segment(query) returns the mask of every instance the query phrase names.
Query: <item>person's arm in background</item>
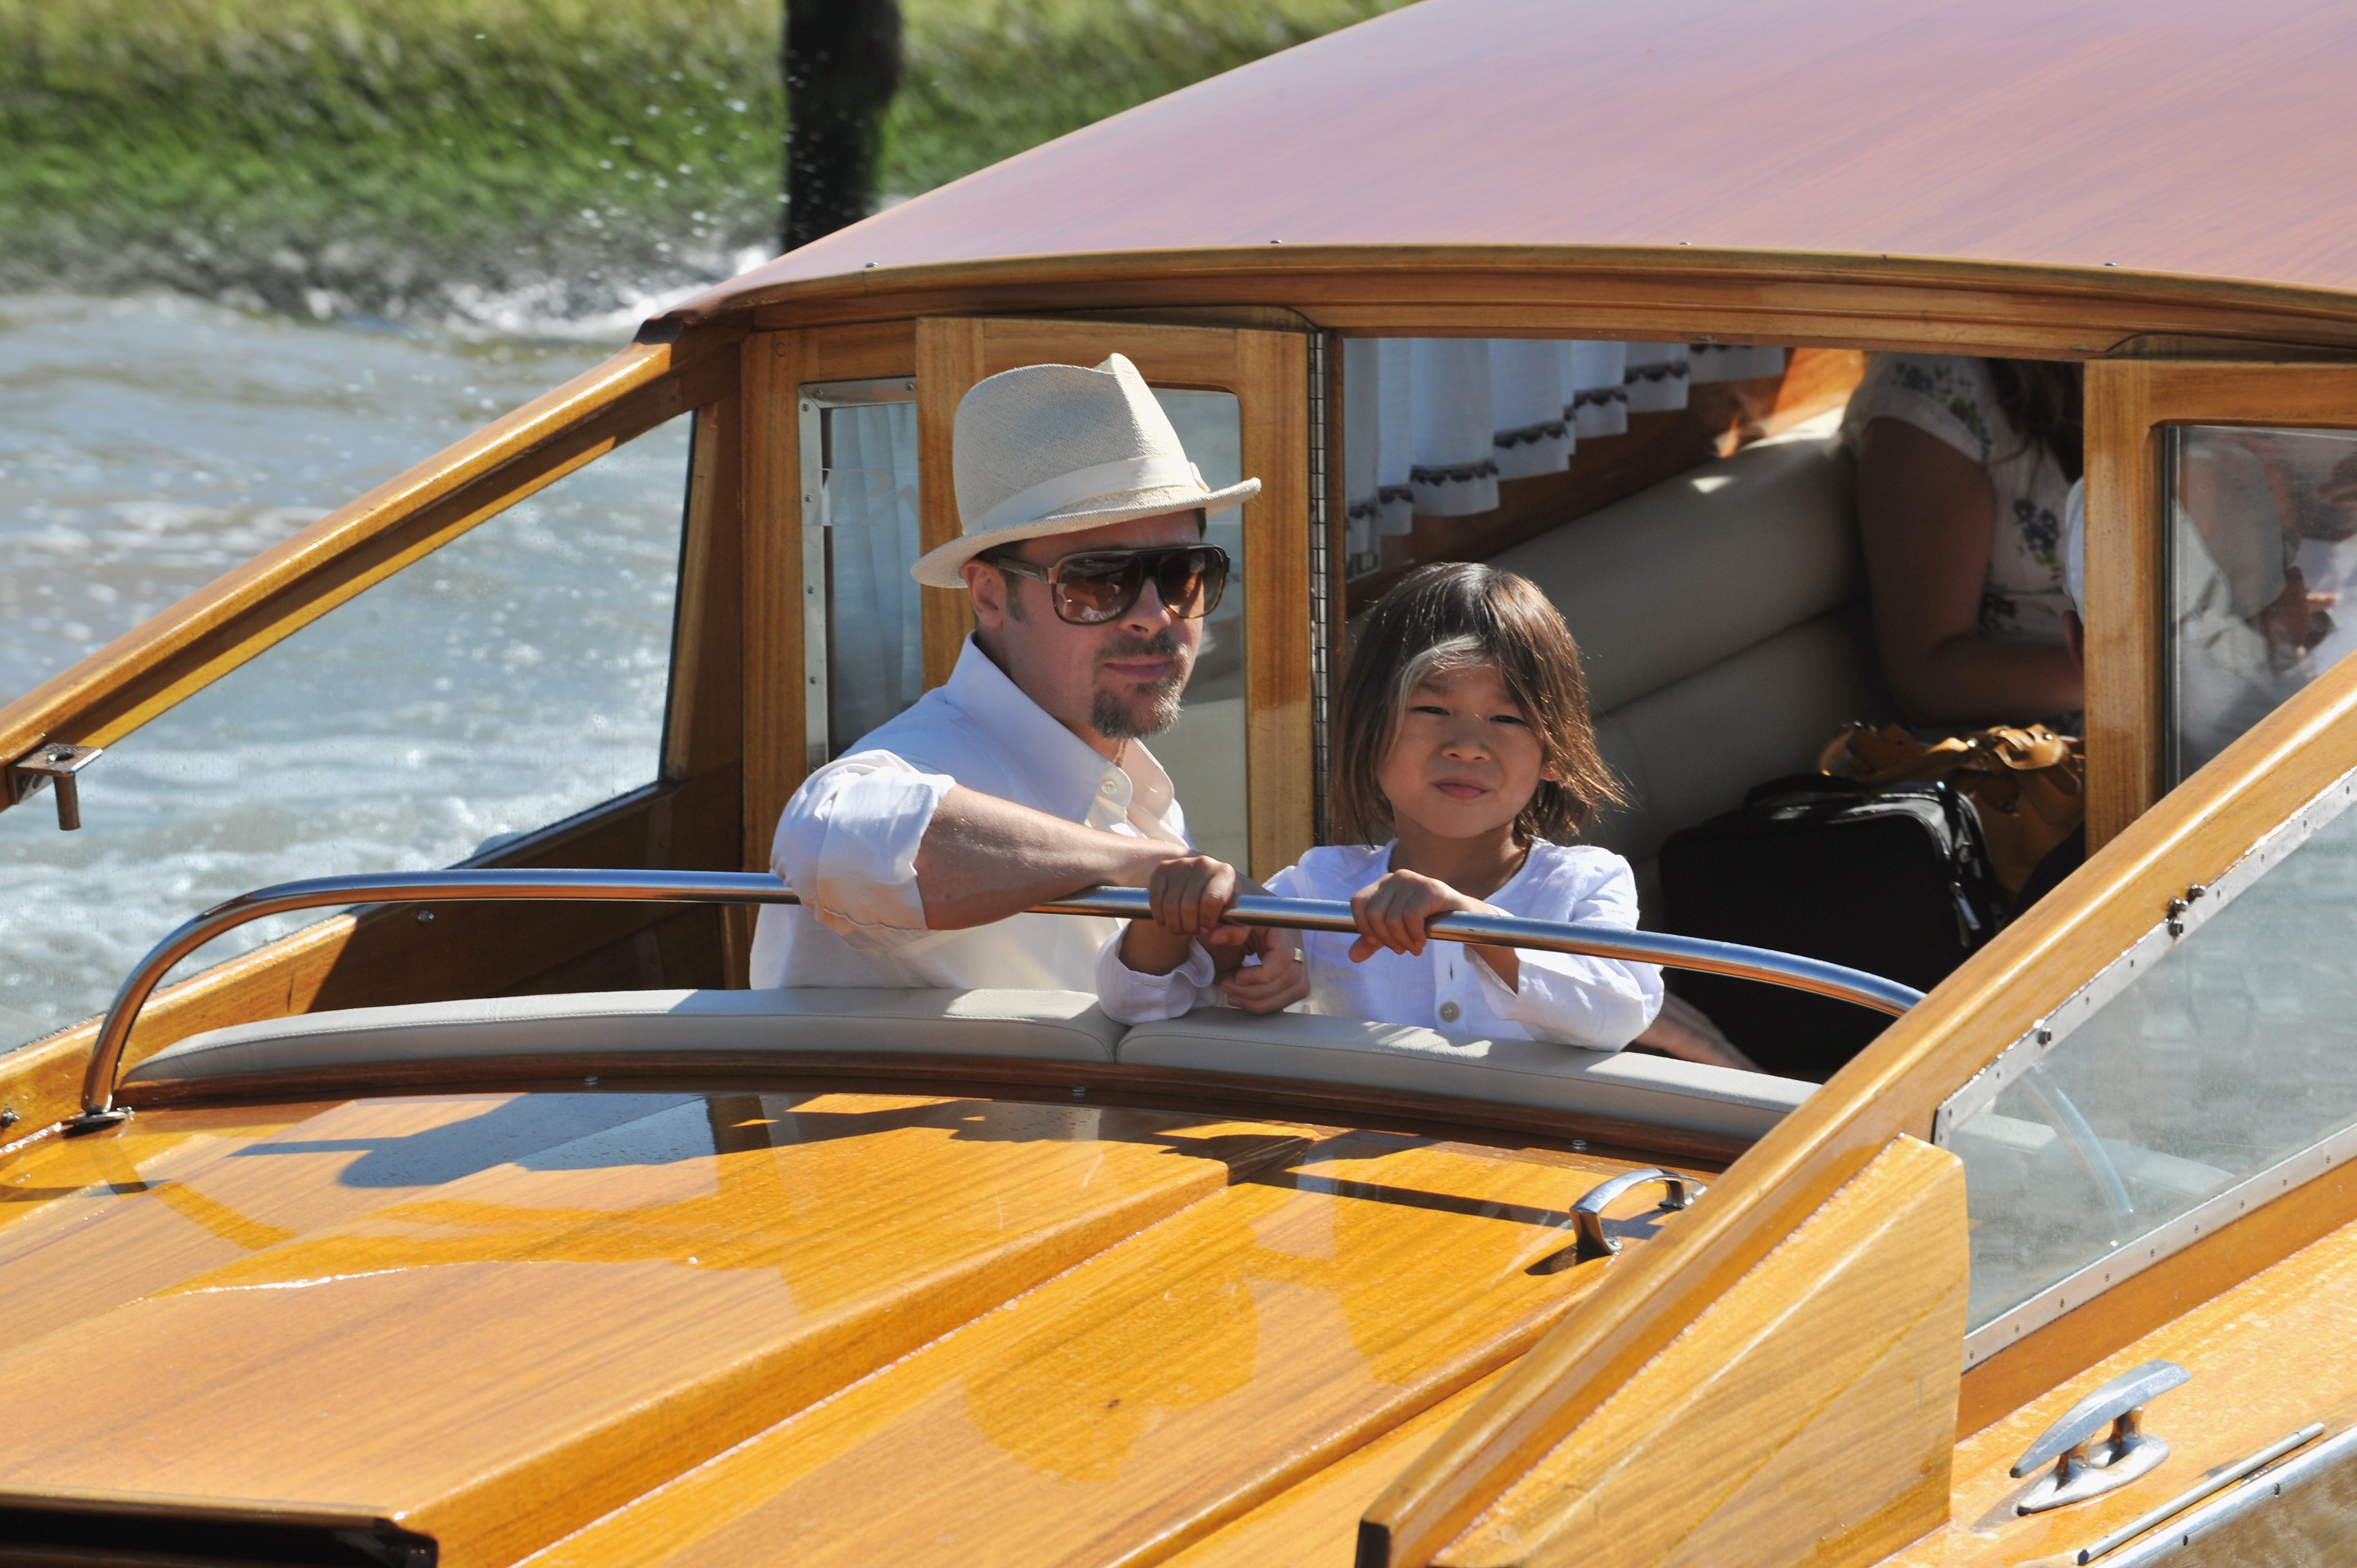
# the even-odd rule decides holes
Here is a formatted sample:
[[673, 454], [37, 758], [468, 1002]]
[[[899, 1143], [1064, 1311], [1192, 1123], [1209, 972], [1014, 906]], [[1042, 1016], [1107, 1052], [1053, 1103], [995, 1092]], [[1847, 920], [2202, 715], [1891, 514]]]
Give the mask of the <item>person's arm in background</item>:
[[1876, 635], [1888, 683], [1907, 717], [1916, 723], [2018, 723], [2082, 708], [2084, 690], [2078, 666], [2061, 645], [1996, 643], [1979, 636], [1979, 611], [1998, 519], [1987, 477], [1977, 465], [1942, 439], [1901, 420], [1879, 417], [1867, 423], [1858, 438], [1857, 502]]

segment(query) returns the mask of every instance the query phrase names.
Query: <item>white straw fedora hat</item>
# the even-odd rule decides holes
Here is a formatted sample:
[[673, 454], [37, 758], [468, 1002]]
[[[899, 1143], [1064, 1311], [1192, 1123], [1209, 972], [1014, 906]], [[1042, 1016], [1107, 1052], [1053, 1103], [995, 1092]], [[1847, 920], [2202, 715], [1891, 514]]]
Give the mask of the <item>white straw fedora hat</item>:
[[1167, 415], [1131, 361], [1116, 352], [1095, 369], [1054, 364], [1022, 367], [989, 377], [970, 389], [956, 410], [952, 468], [963, 534], [922, 556], [910, 570], [917, 582], [935, 587], [962, 588], [963, 562], [985, 551], [1031, 538], [1096, 528], [1125, 521], [1189, 509], [1220, 510], [1250, 499], [1262, 489], [1256, 478], [1213, 491], [1188, 458]]

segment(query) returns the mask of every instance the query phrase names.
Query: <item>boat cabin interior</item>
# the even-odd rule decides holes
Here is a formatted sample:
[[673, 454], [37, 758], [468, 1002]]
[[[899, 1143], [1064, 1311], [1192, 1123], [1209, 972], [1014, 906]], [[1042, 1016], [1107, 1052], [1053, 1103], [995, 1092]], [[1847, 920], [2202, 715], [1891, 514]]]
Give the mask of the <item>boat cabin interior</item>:
[[[2093, 31], [2029, 5], [1939, 6], [1941, 37], [1836, 6], [1840, 28], [1648, 7], [1550, 28], [1538, 4], [1430, 0], [1148, 105], [885, 212], [666, 311], [608, 361], [320, 520], [0, 711], [0, 831], [57, 918], [5, 978], [0, 1259], [58, 1317], [0, 1330], [0, 1379], [45, 1421], [0, 1442], [0, 1530], [81, 1552], [137, 1550], [156, 1512], [387, 1563], [1142, 1562], [2014, 1563], [2055, 1561], [2180, 1514], [2220, 1537], [2342, 1530], [2357, 1372], [2341, 1325], [2357, 1279], [2357, 965], [2317, 960], [2357, 885], [2357, 620], [2334, 599], [2357, 561], [2357, 245], [2346, 230], [2347, 48], [2294, 5]], [[1209, 484], [1263, 482], [1207, 527], [1236, 564], [1177, 727], [1157, 742], [1201, 847], [1266, 876], [1326, 838], [1332, 704], [1362, 611], [1419, 564], [1482, 560], [1536, 582], [1577, 636], [1601, 749], [1629, 796], [1592, 832], [1635, 866], [1649, 929], [1682, 936], [1676, 846], [1823, 762], [1846, 726], [1904, 725], [1861, 517], [1853, 394], [1897, 361], [2064, 366], [2084, 399], [2074, 709], [1986, 715], [2083, 735], [2084, 860], [2034, 903], [1993, 905], [1903, 1017], [1756, 1072], [1314, 1016], [1211, 1013], [1123, 1030], [1078, 993], [748, 990], [751, 907], [725, 898], [389, 897], [251, 923], [178, 965], [102, 1065], [100, 1014], [172, 921], [264, 882], [338, 873], [767, 874], [779, 813], [802, 780], [947, 676], [971, 625], [963, 596], [917, 585], [909, 564], [957, 533], [951, 440], [960, 398], [998, 371], [1122, 354], [1140, 369]], [[2273, 89], [2252, 114], [2298, 156], [2255, 158], [2199, 79], [2228, 47]], [[202, 1378], [224, 1435], [196, 1456], [148, 1437]], [[1526, 158], [1602, 115], [1651, 127], [1610, 161]], [[1753, 123], [1656, 107], [1746, 103], [1766, 80], [1786, 113], [1769, 148]], [[178, 880], [169, 918], [105, 894], [151, 864]], [[2028, 29], [2057, 102], [2008, 95]], [[555, 625], [597, 633], [589, 668], [552, 669]], [[2050, 574], [2066, 518], [2012, 520]], [[317, 1364], [290, 1394], [256, 1323]], [[166, 1347], [107, 1402], [83, 1375]], [[1922, 105], [1989, 135], [1925, 146]], [[533, 1311], [578, 1333], [558, 1352], [517, 1326]], [[352, 1423], [336, 1391], [367, 1384], [382, 1419]], [[141, 1442], [137, 1498], [108, 1455]], [[67, 1237], [123, 1239], [90, 1269]], [[2300, 1326], [2296, 1378], [2269, 1325]]]

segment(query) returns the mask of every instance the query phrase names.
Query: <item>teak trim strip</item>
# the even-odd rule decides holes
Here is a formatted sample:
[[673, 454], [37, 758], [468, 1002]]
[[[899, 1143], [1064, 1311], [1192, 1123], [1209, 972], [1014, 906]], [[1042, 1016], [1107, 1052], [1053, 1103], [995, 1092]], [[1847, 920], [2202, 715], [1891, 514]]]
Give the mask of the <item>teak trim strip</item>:
[[2203, 424], [2357, 428], [2357, 366], [2136, 359], [2091, 362], [2086, 369], [2087, 590], [2086, 697], [2089, 849], [2107, 843], [2165, 793], [2167, 663], [2169, 656], [2163, 430], [2169, 425]]
[[737, 329], [714, 329], [667, 341], [640, 340], [609, 360], [357, 499], [209, 585], [0, 711], [0, 760], [19, 756], [45, 738], [102, 746], [119, 738], [367, 588], [529, 495], [678, 413], [716, 400], [734, 389]]
[[[2064, 886], [1994, 940], [1737, 1162], [1679, 1226], [1623, 1266], [1392, 1486], [1366, 1515], [1380, 1563], [1425, 1564], [1479, 1514], [1898, 1134], [1928, 1137], [1939, 1103], [2147, 929], [2190, 882], [2207, 882], [2357, 762], [2357, 660], [2337, 666], [2239, 739], [2201, 775], [2123, 831]], [[2048, 1387], [2079, 1369], [2077, 1341], [2042, 1335], [1987, 1362], [2053, 1353], [2055, 1365], [2009, 1365], [1986, 1386]]]
[[2098, 268], [1919, 257], [1642, 246], [1370, 244], [1259, 246], [997, 257], [875, 268], [816, 278], [731, 285], [682, 306], [673, 318], [693, 325], [748, 309], [764, 328], [930, 315], [1254, 305], [1294, 308], [1320, 326], [1356, 331], [1496, 334], [1538, 331], [1601, 338], [1723, 338], [1735, 341], [2075, 357], [2105, 354], [2140, 338], [2176, 337], [2357, 349], [2357, 295], [2341, 290]]

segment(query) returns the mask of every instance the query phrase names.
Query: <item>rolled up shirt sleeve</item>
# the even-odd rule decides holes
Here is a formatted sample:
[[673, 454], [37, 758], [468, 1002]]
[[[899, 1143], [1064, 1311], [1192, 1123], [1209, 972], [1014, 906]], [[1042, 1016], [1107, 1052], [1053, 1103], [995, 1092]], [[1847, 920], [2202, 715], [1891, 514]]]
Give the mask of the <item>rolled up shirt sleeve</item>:
[[1124, 1024], [1139, 1024], [1178, 1017], [1199, 1006], [1223, 1004], [1226, 993], [1216, 983], [1214, 961], [1200, 941], [1190, 941], [1187, 960], [1168, 974], [1146, 974], [1127, 967], [1119, 954], [1126, 926], [1116, 930], [1099, 950], [1095, 980], [1101, 1006], [1107, 1015]]
[[772, 868], [800, 897], [804, 906], [824, 925], [846, 936], [864, 931], [926, 929], [924, 904], [917, 884], [915, 859], [933, 816], [955, 781], [947, 775], [928, 771], [890, 752], [869, 750], [840, 758], [814, 775], [797, 790], [781, 817], [773, 847]]
[[[1664, 993], [1660, 967], [1647, 963], [1523, 949], [1518, 954], [1518, 985], [1511, 991], [1484, 962], [1474, 962], [1490, 1004], [1499, 1016], [1522, 1024], [1534, 1036], [1600, 1050], [1618, 1050], [1644, 1032], [1660, 1012]], [[1625, 864], [1615, 860], [1616, 869], [1579, 893], [1566, 914], [1551, 918], [1634, 931], [1639, 924], [1635, 883]]]
[[1523, 950], [1518, 955], [1518, 985], [1511, 992], [1486, 964], [1477, 962], [1480, 982], [1497, 1015], [1522, 1024], [1533, 1036], [1608, 1052], [1620, 1049], [1644, 1031], [1662, 1009], [1663, 988], [1657, 965]]

